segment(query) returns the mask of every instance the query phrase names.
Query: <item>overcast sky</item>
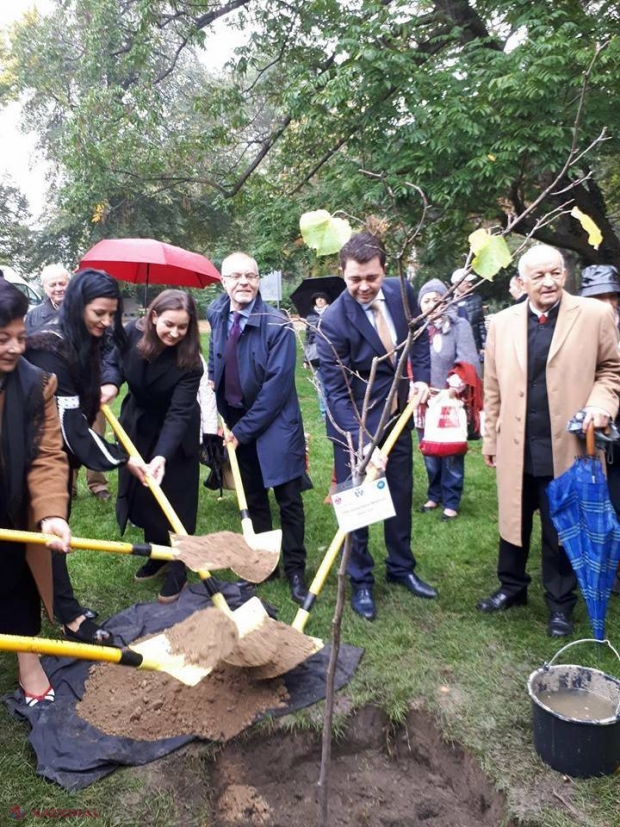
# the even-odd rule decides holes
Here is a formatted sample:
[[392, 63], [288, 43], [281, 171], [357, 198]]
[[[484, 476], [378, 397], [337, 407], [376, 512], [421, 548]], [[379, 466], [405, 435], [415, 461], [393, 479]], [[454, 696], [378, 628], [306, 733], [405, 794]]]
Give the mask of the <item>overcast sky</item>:
[[[36, 138], [35, 134], [25, 134], [19, 130], [20, 104], [12, 103], [0, 111], [0, 177], [8, 174], [28, 197], [33, 215], [39, 215], [43, 208], [46, 190], [45, 179], [45, 164], [36, 158], [35, 148]], [[243, 34], [227, 26], [224, 20], [214, 27], [213, 35], [207, 40], [205, 51], [205, 63], [214, 69], [222, 66], [234, 47], [243, 43]], [[0, 0], [0, 27], [6, 26], [20, 19], [26, 12], [34, 7], [44, 14], [54, 6], [51, 0]]]

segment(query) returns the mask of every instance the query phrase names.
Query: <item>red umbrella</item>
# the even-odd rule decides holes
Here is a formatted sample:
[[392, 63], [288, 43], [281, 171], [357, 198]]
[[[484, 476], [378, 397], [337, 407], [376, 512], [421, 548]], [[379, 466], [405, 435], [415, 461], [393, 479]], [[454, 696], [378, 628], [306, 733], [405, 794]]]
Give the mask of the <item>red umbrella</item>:
[[170, 286], [180, 286], [201, 288], [221, 280], [217, 269], [206, 257], [154, 239], [104, 239], [93, 246], [80, 261], [80, 270], [87, 267], [104, 270], [117, 279], [138, 284], [145, 284], [145, 300], [149, 284], [164, 284]]

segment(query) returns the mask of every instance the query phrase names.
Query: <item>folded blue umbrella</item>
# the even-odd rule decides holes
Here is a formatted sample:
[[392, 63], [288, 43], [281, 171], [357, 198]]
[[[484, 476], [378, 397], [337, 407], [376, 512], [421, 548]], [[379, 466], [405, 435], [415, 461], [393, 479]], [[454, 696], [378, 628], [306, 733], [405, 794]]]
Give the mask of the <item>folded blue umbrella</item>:
[[620, 524], [610, 500], [607, 482], [600, 460], [591, 455], [577, 459], [570, 469], [549, 484], [547, 488], [551, 519], [558, 533], [560, 541], [573, 567], [586, 604], [594, 636], [598, 641], [605, 638], [605, 617], [609, 598], [620, 558]]

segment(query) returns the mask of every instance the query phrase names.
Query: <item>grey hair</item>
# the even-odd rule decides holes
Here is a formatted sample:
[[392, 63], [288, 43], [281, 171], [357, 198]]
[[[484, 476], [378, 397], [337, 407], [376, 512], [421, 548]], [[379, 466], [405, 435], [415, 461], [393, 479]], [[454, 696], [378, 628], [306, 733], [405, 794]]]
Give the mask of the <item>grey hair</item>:
[[561, 261], [563, 270], [565, 269], [565, 261], [563, 256], [560, 251], [550, 245], [538, 244], [528, 249], [520, 258], [518, 264], [518, 273], [520, 278], [524, 278], [525, 274], [525, 269], [533, 264], [539, 257], [541, 252], [545, 255], [549, 255], [550, 253], [554, 253], [559, 256]]

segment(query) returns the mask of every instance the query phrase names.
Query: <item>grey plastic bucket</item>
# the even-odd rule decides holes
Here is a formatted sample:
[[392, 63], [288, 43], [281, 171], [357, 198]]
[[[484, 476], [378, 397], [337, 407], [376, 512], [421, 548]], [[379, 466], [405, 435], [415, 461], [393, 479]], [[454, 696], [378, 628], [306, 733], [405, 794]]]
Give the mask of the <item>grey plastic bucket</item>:
[[[555, 770], [572, 777], [586, 778], [612, 774], [620, 768], [620, 681], [598, 670], [576, 665], [553, 665], [556, 658], [571, 646], [587, 642], [602, 643], [608, 645], [620, 660], [620, 655], [608, 640], [600, 641], [586, 639], [572, 642], [558, 651], [551, 661], [533, 672], [528, 679], [528, 691], [532, 701], [534, 746], [541, 759]], [[546, 705], [540, 695], [567, 690], [582, 690], [609, 701], [611, 708], [615, 707], [615, 714], [605, 719], [589, 721], [568, 717]]]

